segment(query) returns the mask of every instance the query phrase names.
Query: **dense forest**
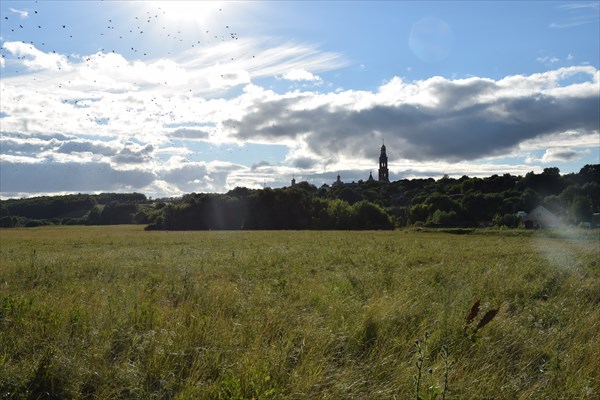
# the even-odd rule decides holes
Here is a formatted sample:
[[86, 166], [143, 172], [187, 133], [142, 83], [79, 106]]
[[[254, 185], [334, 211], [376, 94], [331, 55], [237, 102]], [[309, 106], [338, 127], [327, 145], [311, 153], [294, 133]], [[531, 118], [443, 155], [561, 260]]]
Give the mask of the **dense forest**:
[[566, 224], [595, 223], [593, 214], [600, 212], [600, 164], [584, 166], [578, 173], [560, 174], [559, 168], [547, 168], [540, 174], [528, 173], [524, 176], [496, 175], [485, 178], [468, 177], [432, 179], [408, 179], [387, 183], [372, 181], [360, 181], [355, 183], [317, 187], [306, 182], [279, 189], [250, 189], [238, 187], [224, 194], [192, 193], [176, 198], [150, 200], [145, 195], [137, 193], [130, 194], [108, 193], [96, 195], [81, 194], [8, 200], [0, 201], [0, 227], [29, 227], [52, 224], [73, 225], [147, 224], [147, 229], [165, 230], [310, 229], [391, 229], [404, 226], [460, 227], [495, 226], [517, 227], [521, 222], [516, 216], [519, 211], [528, 212], [540, 205], [560, 217]]

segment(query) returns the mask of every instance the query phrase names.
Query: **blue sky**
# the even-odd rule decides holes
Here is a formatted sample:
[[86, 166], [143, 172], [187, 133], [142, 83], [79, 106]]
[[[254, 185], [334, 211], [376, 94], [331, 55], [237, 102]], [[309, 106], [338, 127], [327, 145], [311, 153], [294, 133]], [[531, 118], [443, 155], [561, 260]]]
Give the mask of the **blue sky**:
[[377, 169], [377, 158], [382, 141], [387, 145], [391, 179], [451, 176], [486, 176], [505, 173], [521, 175], [555, 165], [564, 173], [576, 172], [585, 164], [600, 163], [599, 2], [347, 2], [1, 1], [0, 160], [0, 196], [9, 197], [78, 192], [137, 191], [154, 197], [175, 196], [191, 192], [224, 192], [235, 187], [287, 186], [292, 177], [319, 185], [333, 182], [338, 172], [344, 181], [365, 179]]

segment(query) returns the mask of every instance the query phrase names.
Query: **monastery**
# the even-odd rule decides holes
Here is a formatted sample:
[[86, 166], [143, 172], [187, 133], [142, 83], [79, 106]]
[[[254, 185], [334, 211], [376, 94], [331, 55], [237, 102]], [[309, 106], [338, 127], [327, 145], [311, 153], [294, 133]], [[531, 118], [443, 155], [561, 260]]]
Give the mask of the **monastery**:
[[[388, 157], [387, 157], [385, 144], [382, 144], [379, 158], [378, 181], [384, 183], [389, 183]], [[343, 185], [352, 186], [357, 184], [355, 183], [346, 183], [342, 182], [339, 173], [335, 182], [333, 182], [332, 187]], [[375, 180], [374, 179], [370, 171], [369, 177], [367, 181], [371, 182]], [[293, 178], [290, 185], [294, 186], [296, 182], [295, 178]], [[322, 186], [327, 186], [326, 184]]]
[[[389, 183], [388, 157], [387, 156], [385, 143], [381, 147], [381, 152], [379, 158], [378, 181], [384, 183]], [[339, 174], [338, 173], [336, 181], [331, 185], [333, 186], [344, 185]], [[368, 181], [375, 181], [371, 172], [369, 175]]]

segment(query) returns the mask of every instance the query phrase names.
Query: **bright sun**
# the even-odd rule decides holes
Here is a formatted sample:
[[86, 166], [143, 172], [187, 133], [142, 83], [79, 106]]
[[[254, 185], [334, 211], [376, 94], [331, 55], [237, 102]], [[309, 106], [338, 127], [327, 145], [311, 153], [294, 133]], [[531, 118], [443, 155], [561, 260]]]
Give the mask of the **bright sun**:
[[153, 1], [146, 4], [163, 15], [161, 16], [167, 21], [180, 24], [192, 24], [205, 25], [210, 24], [211, 20], [221, 11], [225, 2], [219, 1], [165, 1]]

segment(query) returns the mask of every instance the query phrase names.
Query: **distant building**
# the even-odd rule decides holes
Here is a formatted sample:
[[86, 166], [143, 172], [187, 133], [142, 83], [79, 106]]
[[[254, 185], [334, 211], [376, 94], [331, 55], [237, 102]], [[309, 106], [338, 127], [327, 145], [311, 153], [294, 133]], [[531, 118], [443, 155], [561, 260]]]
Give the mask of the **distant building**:
[[342, 183], [341, 178], [339, 174], [339, 172], [336, 179], [336, 181], [331, 185], [334, 186], [339, 186], [343, 185], [343, 181]]
[[379, 182], [389, 182], [389, 173], [387, 165], [388, 164], [388, 160], [386, 152], [386, 147], [384, 143], [381, 147], [381, 151], [379, 159], [379, 168], [378, 172], [379, 176], [378, 177]]
[[[379, 160], [378, 181], [380, 182], [389, 183], [388, 158], [386, 152], [386, 146], [382, 144]], [[343, 182], [339, 173], [337, 173], [336, 181], [331, 184], [331, 188], [340, 186], [349, 187], [354, 187], [363, 182], [362, 180], [359, 180], [358, 184], [356, 182], [346, 183]], [[367, 182], [374, 182], [375, 180], [373, 177], [372, 172], [370, 172], [368, 177]], [[321, 189], [328, 191], [330, 188], [327, 184], [322, 184]], [[292, 185], [293, 187], [296, 181], [292, 178]]]

